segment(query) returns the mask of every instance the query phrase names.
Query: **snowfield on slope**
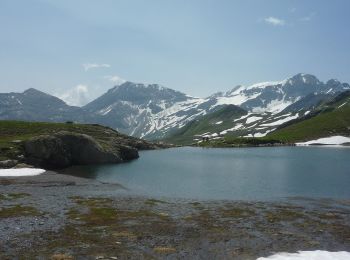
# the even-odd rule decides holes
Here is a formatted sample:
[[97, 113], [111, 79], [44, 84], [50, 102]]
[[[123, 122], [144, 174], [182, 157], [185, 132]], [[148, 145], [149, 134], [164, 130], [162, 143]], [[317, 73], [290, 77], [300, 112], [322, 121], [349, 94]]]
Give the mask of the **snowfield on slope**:
[[273, 126], [278, 126], [282, 124], [295, 119], [299, 117], [299, 116], [297, 113], [296, 115], [287, 117], [288, 118], [281, 119], [277, 121], [270, 123], [262, 124], [260, 125], [264, 127]]

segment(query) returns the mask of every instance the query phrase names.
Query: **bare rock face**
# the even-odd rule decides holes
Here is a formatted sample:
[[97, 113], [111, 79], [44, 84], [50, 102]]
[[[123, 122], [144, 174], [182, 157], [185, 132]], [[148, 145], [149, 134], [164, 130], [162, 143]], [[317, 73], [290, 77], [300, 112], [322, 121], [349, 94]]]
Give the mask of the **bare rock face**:
[[62, 131], [52, 135], [42, 135], [29, 140], [25, 142], [24, 146], [27, 163], [49, 169], [55, 169], [68, 167], [72, 165], [105, 164], [103, 163], [121, 163], [121, 162], [133, 159], [138, 158], [138, 152], [135, 148], [116, 143], [110, 143], [107, 148], [106, 145], [102, 146], [93, 137], [86, 135]]
[[4, 161], [0, 161], [0, 169], [3, 168], [11, 168], [17, 165], [18, 161], [16, 160], [2, 160]]

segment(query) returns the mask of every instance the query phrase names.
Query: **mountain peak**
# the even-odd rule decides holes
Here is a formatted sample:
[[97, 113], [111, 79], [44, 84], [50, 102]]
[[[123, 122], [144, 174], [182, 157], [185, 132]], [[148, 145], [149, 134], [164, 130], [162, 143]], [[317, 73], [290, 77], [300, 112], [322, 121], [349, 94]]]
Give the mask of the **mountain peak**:
[[337, 85], [341, 84], [339, 80], [335, 79], [332, 79], [328, 80], [326, 84], [329, 85]]
[[30, 88], [26, 90], [22, 93], [25, 94], [45, 94], [45, 93], [38, 90], [34, 88]]
[[149, 84], [137, 83], [129, 81], [127, 81], [119, 85], [114, 86], [113, 88], [108, 91], [110, 92], [114, 92], [118, 90], [125, 89], [134, 89], [139, 88], [146, 89], [163, 90], [169, 89], [157, 84]]
[[318, 84], [320, 82], [316, 76], [310, 74], [300, 73], [296, 75], [290, 78], [290, 79], [299, 83], [300, 82], [302, 82], [308, 84]]

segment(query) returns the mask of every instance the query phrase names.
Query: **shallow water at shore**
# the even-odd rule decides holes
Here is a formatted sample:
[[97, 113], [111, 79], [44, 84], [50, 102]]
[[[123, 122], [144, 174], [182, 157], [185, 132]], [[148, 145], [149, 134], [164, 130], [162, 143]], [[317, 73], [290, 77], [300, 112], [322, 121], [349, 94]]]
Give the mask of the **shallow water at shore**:
[[350, 149], [344, 148], [316, 147], [279, 147], [222, 149], [194, 148], [187, 147], [162, 150], [140, 152], [140, 158], [128, 163], [117, 165], [87, 166], [77, 166], [61, 171], [64, 173], [82, 177], [92, 178], [107, 183], [118, 183], [127, 188], [129, 194], [133, 194], [157, 197], [214, 200], [255, 200], [268, 201], [279, 200], [294, 196], [302, 197], [346, 199], [350, 198]]

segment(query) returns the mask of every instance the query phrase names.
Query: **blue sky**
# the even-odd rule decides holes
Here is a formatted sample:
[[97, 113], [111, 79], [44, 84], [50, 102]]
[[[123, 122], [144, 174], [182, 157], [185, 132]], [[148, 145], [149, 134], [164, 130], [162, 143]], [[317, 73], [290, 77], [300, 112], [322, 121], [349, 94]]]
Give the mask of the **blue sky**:
[[32, 87], [54, 94], [70, 96], [73, 89], [83, 92], [92, 98], [104, 92], [122, 79], [138, 82], [156, 83], [197, 96], [204, 97], [214, 92], [228, 90], [239, 84], [246, 85], [257, 82], [283, 79], [300, 72], [315, 74], [322, 80], [334, 78], [350, 83], [350, 15], [350, 1], [345, 0], [163, 0], [17, 0], [0, 0], [0, 92], [19, 91]]

